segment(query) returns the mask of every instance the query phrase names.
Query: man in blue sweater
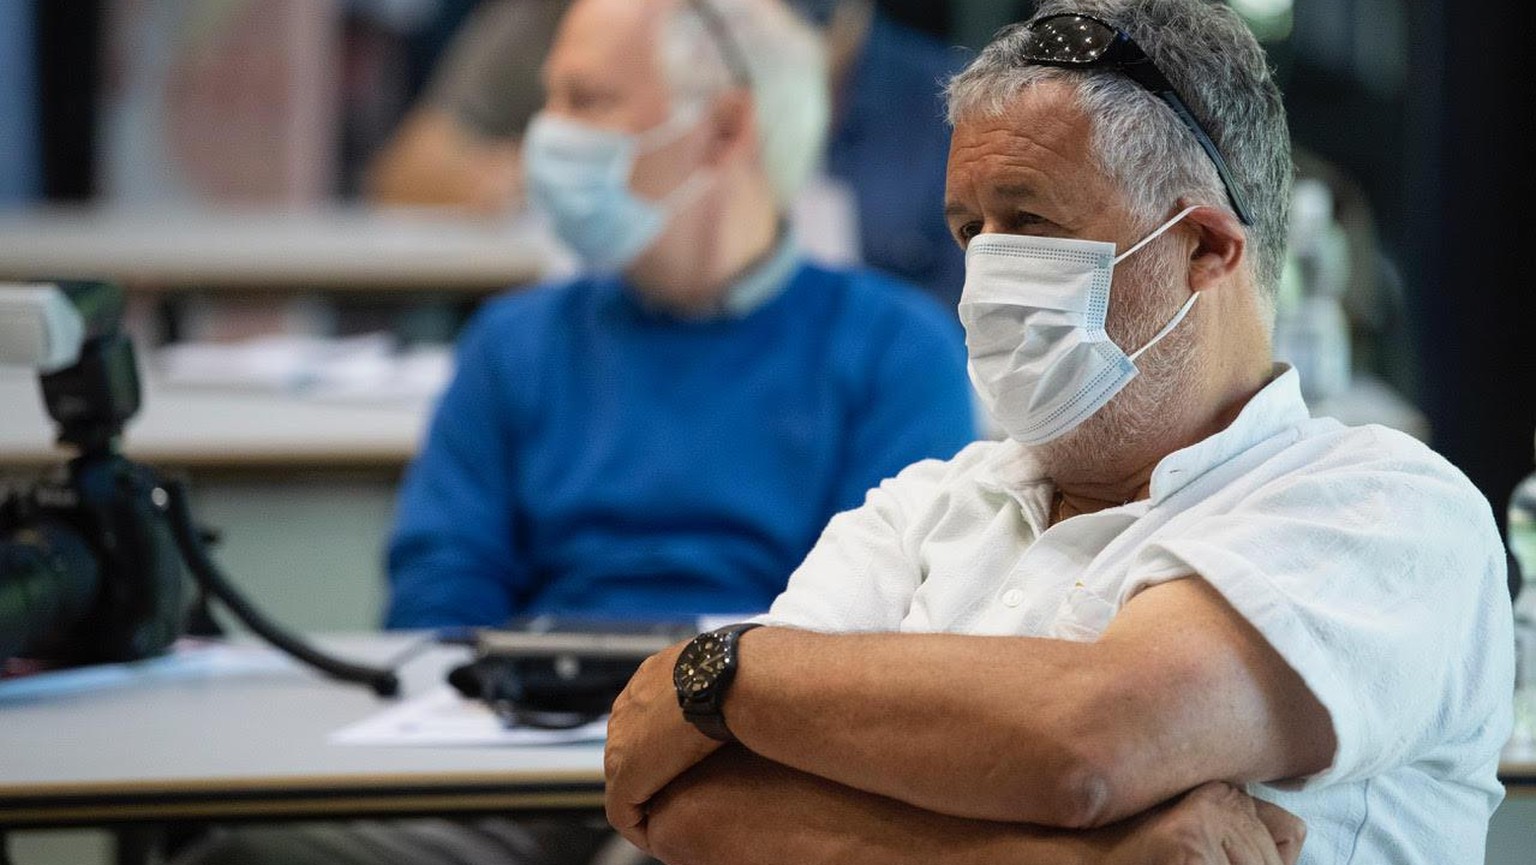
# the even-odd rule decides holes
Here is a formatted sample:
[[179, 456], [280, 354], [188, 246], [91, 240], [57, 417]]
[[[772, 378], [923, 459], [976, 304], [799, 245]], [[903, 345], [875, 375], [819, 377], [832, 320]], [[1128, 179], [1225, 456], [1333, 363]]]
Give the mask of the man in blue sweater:
[[860, 504], [867, 489], [921, 458], [948, 458], [975, 436], [962, 341], [951, 314], [907, 286], [870, 272], [829, 270], [803, 261], [783, 215], [819, 157], [828, 119], [825, 68], [817, 36], [775, 0], [580, 0], [563, 20], [544, 71], [548, 101], [523, 140], [528, 189], [563, 239], [591, 265], [592, 275], [499, 299], [472, 321], [461, 341], [458, 374], [442, 401], [422, 453], [406, 477], [389, 551], [390, 627], [497, 624], [513, 614], [559, 612], [628, 616], [741, 612], [766, 609], [833, 514]]
[[[627, 616], [766, 611], [833, 513], [860, 505], [867, 490], [916, 460], [951, 457], [974, 437], [963, 342], [953, 316], [916, 289], [872, 273], [829, 270], [803, 261], [782, 215], [819, 156], [829, 113], [818, 37], [775, 0], [577, 0], [563, 22], [545, 70], [548, 102], [523, 143], [530, 193], [595, 274], [495, 300], [474, 319], [461, 340], [458, 374], [442, 399], [423, 451], [406, 476], [389, 550], [390, 628], [495, 624], [520, 613], [559, 612]], [[427, 820], [246, 828], [212, 837], [184, 856], [178, 865], [434, 865], [578, 865], [610, 836], [605, 826], [517, 824], [492, 818], [470, 822]]]

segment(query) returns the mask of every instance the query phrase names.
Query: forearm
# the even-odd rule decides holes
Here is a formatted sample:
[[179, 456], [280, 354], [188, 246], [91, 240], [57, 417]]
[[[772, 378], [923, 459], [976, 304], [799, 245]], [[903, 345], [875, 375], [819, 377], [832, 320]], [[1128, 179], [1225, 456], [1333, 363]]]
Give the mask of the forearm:
[[1207, 781], [1245, 782], [1304, 776], [1327, 765], [1334, 748], [1329, 717], [1302, 680], [1245, 620], [1204, 581], [1188, 578], [1145, 591], [1124, 608], [1097, 642], [945, 635], [824, 635], [765, 627], [743, 635], [741, 673], [725, 706], [726, 718], [745, 746], [769, 759], [841, 783], [955, 816], [1066, 827], [1102, 825], [1139, 812]]
[[1095, 694], [1101, 693], [1094, 645], [1058, 641], [928, 635], [826, 635], [765, 627], [742, 636], [743, 664], [726, 706], [727, 723], [747, 748], [773, 761], [855, 788], [891, 797], [927, 810], [962, 817], [1057, 826], [1082, 826], [1103, 818], [1098, 764], [1114, 758], [1085, 726]]
[[1097, 862], [1101, 838], [941, 815], [777, 765], [737, 748], [727, 748], [713, 755], [672, 784], [654, 801], [648, 818], [652, 853], [670, 865], [767, 865], [833, 863], [840, 865], [1084, 865]]

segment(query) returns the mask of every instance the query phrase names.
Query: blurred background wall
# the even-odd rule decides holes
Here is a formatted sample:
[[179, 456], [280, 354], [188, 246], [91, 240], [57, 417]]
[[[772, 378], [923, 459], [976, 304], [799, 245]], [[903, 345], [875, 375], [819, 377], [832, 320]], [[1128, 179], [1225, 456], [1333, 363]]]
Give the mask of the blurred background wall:
[[[1379, 376], [1426, 414], [1434, 443], [1499, 504], [1531, 465], [1536, 401], [1510, 388], [1512, 375], [1530, 381], [1523, 329], [1532, 309], [1517, 258], [1530, 246], [1533, 173], [1518, 126], [1529, 121], [1529, 73], [1515, 61], [1528, 8], [1511, 0], [1469, 7], [1444, 0], [1233, 0], [1269, 48], [1287, 99], [1302, 172], [1329, 181], [1339, 223], [1349, 236], [1352, 271], [1345, 299], [1357, 367]], [[426, 87], [452, 36], [478, 4], [471, 0], [0, 0], [0, 203], [110, 201], [135, 205], [181, 201], [310, 206], [359, 200], [367, 166]], [[1028, 0], [878, 0], [878, 12], [889, 22], [951, 46], [976, 47], [1001, 25], [1028, 15]]]
[[37, 124], [33, 26], [33, 12], [29, 1], [9, 0], [0, 4], [0, 80], [8, 83], [0, 88], [0, 205], [34, 199], [40, 194], [40, 169]]

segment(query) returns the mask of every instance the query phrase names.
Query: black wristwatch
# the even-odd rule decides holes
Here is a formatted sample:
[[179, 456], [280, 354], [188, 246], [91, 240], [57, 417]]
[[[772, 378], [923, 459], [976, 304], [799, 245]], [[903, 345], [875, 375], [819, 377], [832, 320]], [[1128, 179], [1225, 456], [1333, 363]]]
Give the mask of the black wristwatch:
[[724, 698], [736, 674], [738, 662], [738, 641], [743, 633], [759, 626], [753, 622], [731, 625], [701, 634], [693, 639], [684, 649], [675, 663], [673, 676], [679, 703], [685, 718], [707, 736], [722, 742], [733, 742], [735, 738], [726, 725], [722, 712]]

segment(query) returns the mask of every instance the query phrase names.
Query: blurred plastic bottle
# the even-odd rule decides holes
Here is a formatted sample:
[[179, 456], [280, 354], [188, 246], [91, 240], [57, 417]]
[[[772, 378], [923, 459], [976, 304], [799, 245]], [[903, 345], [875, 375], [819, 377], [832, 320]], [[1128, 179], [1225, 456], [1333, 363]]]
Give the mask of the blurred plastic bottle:
[[1348, 322], [1340, 300], [1349, 276], [1348, 245], [1333, 216], [1333, 194], [1327, 185], [1315, 179], [1297, 180], [1293, 193], [1287, 262], [1277, 300], [1274, 352], [1275, 358], [1290, 363], [1299, 373], [1303, 393], [1309, 403], [1316, 404], [1346, 392], [1351, 383], [1351, 350]]
[[1509, 506], [1507, 530], [1507, 542], [1521, 572], [1522, 586], [1514, 607], [1516, 651], [1515, 725], [1510, 747], [1527, 751], [1536, 749], [1536, 472], [1532, 472], [1514, 491]]

